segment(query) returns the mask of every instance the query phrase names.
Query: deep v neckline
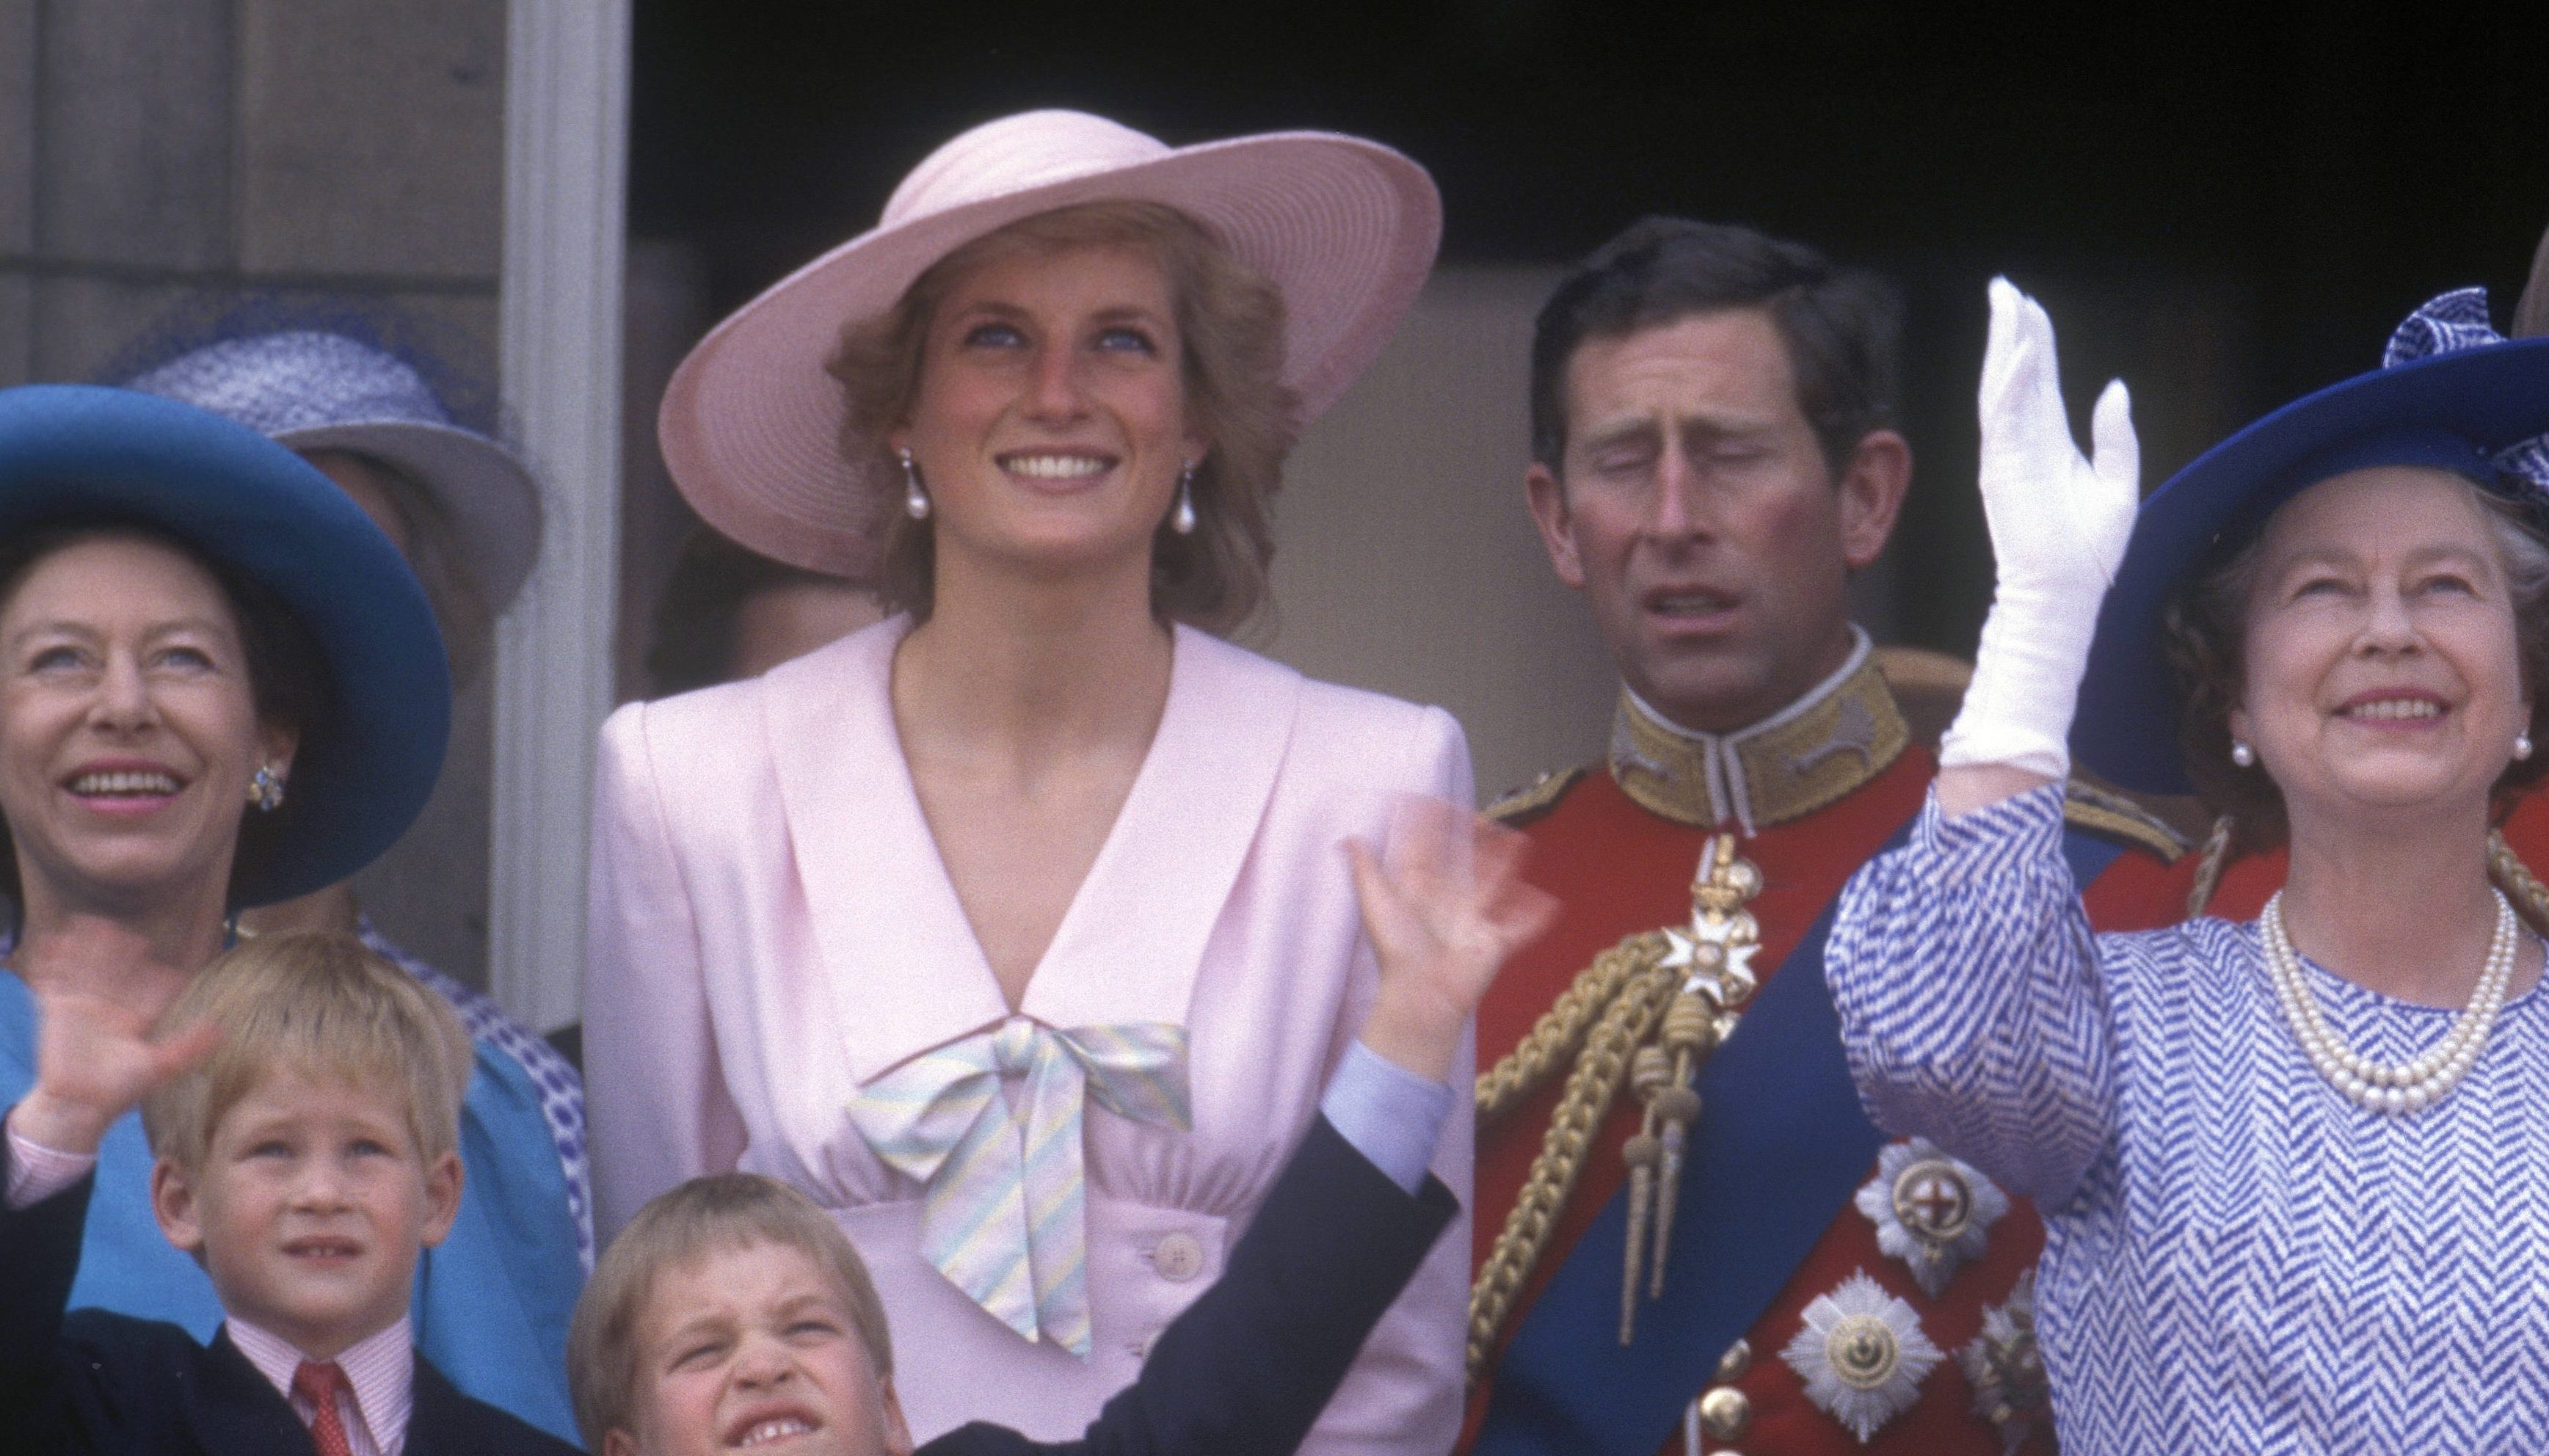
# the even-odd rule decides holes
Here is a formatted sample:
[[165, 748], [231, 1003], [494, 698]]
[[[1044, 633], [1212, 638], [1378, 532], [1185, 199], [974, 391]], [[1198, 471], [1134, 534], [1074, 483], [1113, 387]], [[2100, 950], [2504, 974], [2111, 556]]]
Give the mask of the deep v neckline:
[[774, 770], [842, 1042], [854, 1076], [862, 1083], [913, 1056], [1017, 1015], [1057, 1027], [1141, 1021], [1182, 1024], [1202, 952], [1253, 844], [1290, 736], [1302, 681], [1298, 674], [1183, 626], [1176, 628], [1169, 692], [1159, 727], [1131, 788], [1011, 1012], [958, 896], [918, 798], [891, 708], [891, 659], [910, 622], [899, 616], [763, 677], [760, 683]]
[[1008, 1015], [1030, 1015], [1029, 1001], [1089, 894], [1089, 887], [1108, 862], [1110, 848], [1132, 819], [1146, 779], [1151, 777], [1177, 707], [1180, 667], [1188, 656], [1173, 629], [1168, 686], [1159, 717], [1139, 765], [1097, 848], [1022, 982], [1017, 1002], [1013, 1008], [953, 875], [919, 791], [908, 751], [893, 706], [894, 664], [912, 624], [907, 619], [888, 653], [885, 677], [885, 722], [900, 792], [907, 797], [927, 852], [921, 858], [954, 904], [977, 968]]

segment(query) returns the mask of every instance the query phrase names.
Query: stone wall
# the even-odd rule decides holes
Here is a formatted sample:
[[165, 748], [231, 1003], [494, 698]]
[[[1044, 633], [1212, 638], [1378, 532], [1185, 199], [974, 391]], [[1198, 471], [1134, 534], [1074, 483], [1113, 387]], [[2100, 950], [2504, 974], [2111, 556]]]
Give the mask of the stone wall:
[[[503, 238], [505, 3], [494, 0], [0, 0], [0, 384], [91, 379], [168, 310], [260, 293], [296, 300], [332, 294], [385, 300], [423, 318], [445, 343], [462, 375], [492, 383], [496, 374], [497, 289]], [[367, 907], [391, 935], [455, 975], [482, 984], [486, 974], [490, 744], [489, 692], [483, 681], [463, 693], [446, 774], [432, 803], [403, 844], [357, 881]]]

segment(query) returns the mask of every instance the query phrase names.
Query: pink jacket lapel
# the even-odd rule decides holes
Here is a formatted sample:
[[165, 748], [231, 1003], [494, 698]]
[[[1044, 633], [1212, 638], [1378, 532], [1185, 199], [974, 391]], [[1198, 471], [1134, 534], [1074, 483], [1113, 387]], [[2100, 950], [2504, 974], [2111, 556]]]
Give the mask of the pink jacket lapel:
[[[945, 872], [911, 783], [889, 703], [892, 654], [908, 624], [900, 617], [774, 671], [762, 681], [763, 715], [803, 894], [853, 1076], [863, 1083], [906, 1059], [999, 1022], [1008, 1012]], [[1203, 950], [1253, 845], [1289, 740], [1302, 682], [1296, 672], [1180, 626], [1163, 723], [1127, 800], [1029, 986], [1021, 1011], [1056, 1027], [1150, 1020], [1182, 1024]]]

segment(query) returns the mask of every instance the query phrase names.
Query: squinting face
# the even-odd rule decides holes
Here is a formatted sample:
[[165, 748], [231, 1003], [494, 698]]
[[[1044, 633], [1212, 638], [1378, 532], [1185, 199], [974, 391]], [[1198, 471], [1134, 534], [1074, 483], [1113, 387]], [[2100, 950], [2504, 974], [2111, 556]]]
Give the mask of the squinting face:
[[910, 418], [893, 432], [890, 444], [910, 450], [932, 500], [936, 554], [942, 573], [952, 564], [973, 559], [1038, 573], [1147, 562], [1152, 536], [1170, 509], [1182, 468], [1203, 455], [1204, 442], [1188, 433], [1183, 405], [1182, 354], [1170, 283], [1148, 254], [1119, 246], [1083, 246], [1055, 252], [1024, 252], [985, 263], [956, 281], [933, 311]]
[[1559, 579], [1584, 594], [1629, 685], [1675, 722], [1702, 731], [1727, 731], [1756, 722], [1796, 699], [1839, 666], [1847, 652], [1847, 574], [1874, 561], [1890, 532], [1909, 468], [1908, 448], [1890, 431], [1871, 433], [1837, 483], [1801, 407], [1785, 342], [1765, 310], [1741, 309], [1698, 315], [1620, 337], [1587, 339], [1574, 353], [1567, 372], [1568, 431], [1559, 477], [1535, 464], [1528, 478], [1529, 501]]
[[259, 726], [236, 619], [222, 588], [202, 567], [173, 549], [145, 539], [102, 535], [62, 547], [32, 567], [0, 611], [0, 795], [30, 901], [119, 909], [192, 887], [217, 896], [226, 882], [251, 776], [262, 763], [288, 773], [292, 737]]
[[2297, 823], [2351, 818], [2377, 828], [2407, 809], [2480, 813], [2529, 719], [2507, 580], [2493, 534], [2468, 487], [2439, 471], [2385, 466], [2351, 473], [2316, 484], [2277, 510], [2262, 536], [2245, 630], [2246, 679], [2242, 703], [2229, 717], [2232, 735], [2251, 744]]
[[200, 1252], [225, 1309], [322, 1360], [388, 1326], [407, 1312], [419, 1250], [442, 1241], [458, 1208], [463, 1171], [455, 1152], [425, 1162], [408, 1130], [401, 1098], [388, 1087], [276, 1069], [221, 1117], [198, 1169], [186, 1170], [164, 1159], [153, 1168], [154, 1202], [163, 1232], [180, 1248]]
[[799, 1456], [906, 1456], [913, 1445], [890, 1382], [879, 1377], [841, 1290], [814, 1258], [791, 1245], [759, 1242], [715, 1249], [658, 1272], [637, 1325], [635, 1430], [605, 1433], [603, 1456], [708, 1456], [750, 1449]]

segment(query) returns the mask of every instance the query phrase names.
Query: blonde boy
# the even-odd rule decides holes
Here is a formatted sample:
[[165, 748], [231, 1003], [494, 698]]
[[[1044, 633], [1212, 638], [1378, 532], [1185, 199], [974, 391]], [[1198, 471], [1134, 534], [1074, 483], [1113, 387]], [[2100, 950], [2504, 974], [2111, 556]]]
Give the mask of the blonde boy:
[[[408, 1308], [420, 1255], [448, 1233], [463, 1192], [457, 1121], [473, 1063], [471, 1044], [447, 1004], [346, 935], [283, 935], [245, 941], [193, 978], [152, 1031], [146, 1013], [94, 995], [44, 993], [36, 1088], [7, 1117], [7, 1211], [0, 1214], [0, 1287], [32, 1291], [0, 1313], [0, 1379], [53, 1449], [70, 1452], [313, 1451], [319, 1456], [502, 1456], [571, 1450], [511, 1416], [460, 1395], [415, 1352]], [[227, 1319], [209, 1350], [173, 1326], [88, 1309], [64, 1316], [97, 1147], [105, 1131], [139, 1100], [153, 1153], [152, 1208], [163, 1234], [206, 1267]], [[104, 931], [55, 955], [137, 956], [135, 945]]]

